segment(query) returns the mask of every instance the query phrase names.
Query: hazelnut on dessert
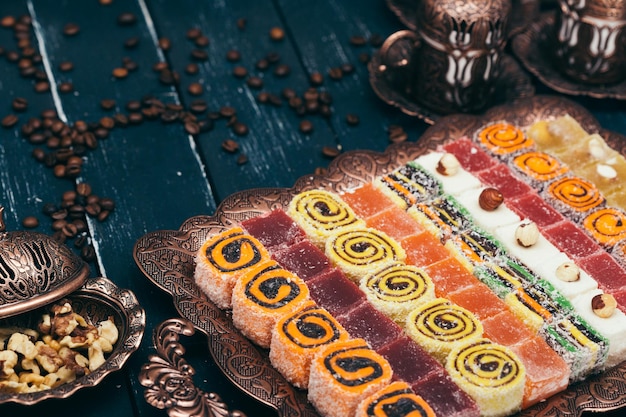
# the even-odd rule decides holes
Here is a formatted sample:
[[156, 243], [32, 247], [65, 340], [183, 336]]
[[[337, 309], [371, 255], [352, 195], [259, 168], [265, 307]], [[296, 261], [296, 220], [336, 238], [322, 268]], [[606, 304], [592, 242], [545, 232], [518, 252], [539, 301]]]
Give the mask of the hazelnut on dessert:
[[524, 247], [528, 247], [532, 246], [537, 243], [540, 235], [539, 230], [535, 222], [529, 222], [527, 223], [523, 223], [518, 226], [515, 232], [515, 236], [516, 240], [520, 246]]
[[574, 282], [580, 280], [580, 270], [578, 266], [573, 262], [569, 261], [570, 262], [565, 262], [557, 267], [556, 272], [556, 277], [560, 280], [566, 282]]
[[481, 192], [479, 196], [479, 204], [482, 209], [488, 211], [493, 211], [497, 209], [503, 202], [504, 198], [501, 192], [497, 189], [492, 187], [488, 187]]
[[456, 156], [450, 153], [444, 153], [440, 159], [436, 168], [437, 172], [442, 175], [447, 176], [452, 176], [457, 174], [460, 168], [460, 164]]
[[612, 316], [615, 311], [617, 307], [617, 303], [614, 297], [611, 294], [603, 293], [594, 296], [591, 301], [591, 306], [594, 313], [598, 316], [602, 318], [607, 318]]

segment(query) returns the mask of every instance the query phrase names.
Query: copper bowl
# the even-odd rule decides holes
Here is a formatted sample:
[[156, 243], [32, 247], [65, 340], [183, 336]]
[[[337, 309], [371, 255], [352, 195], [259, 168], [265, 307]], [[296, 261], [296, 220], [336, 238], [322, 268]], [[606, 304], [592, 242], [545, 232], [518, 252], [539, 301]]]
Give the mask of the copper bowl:
[[[64, 296], [71, 302], [75, 312], [90, 320], [94, 325], [112, 316], [119, 333], [118, 339], [113, 347], [113, 351], [105, 355], [106, 362], [90, 373], [71, 381], [50, 389], [31, 393], [6, 393], [0, 392], [0, 404], [10, 402], [31, 405], [50, 398], [65, 398], [70, 396], [80, 389], [95, 386], [111, 373], [120, 370], [124, 365], [132, 353], [138, 349], [145, 330], [145, 313], [132, 292], [118, 287], [109, 279], [101, 277], [87, 280], [79, 289]], [[47, 310], [45, 306], [16, 315], [0, 319], [0, 327], [14, 326], [35, 328], [43, 313]]]

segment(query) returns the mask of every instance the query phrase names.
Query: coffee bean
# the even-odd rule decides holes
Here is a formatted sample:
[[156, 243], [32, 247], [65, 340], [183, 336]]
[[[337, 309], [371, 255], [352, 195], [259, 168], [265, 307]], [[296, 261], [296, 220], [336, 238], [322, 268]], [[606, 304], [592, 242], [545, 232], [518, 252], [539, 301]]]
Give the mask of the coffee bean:
[[115, 108], [116, 104], [116, 103], [114, 99], [103, 99], [100, 101], [100, 105], [103, 110], [111, 110]]
[[197, 114], [202, 113], [204, 113], [207, 109], [207, 102], [201, 99], [197, 99], [192, 101], [189, 107], [191, 111]]
[[222, 106], [219, 110], [219, 112], [220, 116], [226, 118], [230, 118], [236, 115], [236, 110], [234, 107], [228, 106]]
[[333, 158], [339, 155], [340, 154], [340, 150], [336, 147], [324, 146], [322, 149], [322, 154], [327, 157], [332, 158]]
[[23, 217], [22, 223], [23, 227], [31, 229], [31, 228], [35, 228], [39, 226], [39, 221], [36, 217], [32, 216], [28, 216], [24, 218]]
[[74, 90], [73, 84], [70, 82], [63, 82], [59, 84], [58, 89], [59, 92], [65, 94], [73, 92]]
[[318, 86], [322, 84], [323, 84], [324, 79], [322, 74], [318, 72], [315, 72], [310, 75], [309, 80], [311, 84], [311, 85]]
[[210, 40], [207, 36], [201, 35], [202, 36], [198, 36], [194, 41], [194, 42], [197, 47], [206, 47], [210, 44]]
[[8, 15], [3, 17], [0, 20], [0, 26], [7, 28], [9, 28], [13, 27], [16, 23], [16, 19], [14, 16]]
[[246, 77], [248, 73], [246, 68], [241, 66], [235, 66], [233, 69], [233, 75], [237, 78], [244, 78]]
[[34, 159], [39, 162], [43, 162], [43, 161], [45, 157], [45, 151], [41, 148], [34, 148], [31, 154]]
[[351, 36], [349, 41], [351, 45], [356, 46], [362, 46], [366, 44], [367, 43], [367, 39], [366, 41], [365, 37], [358, 35], [355, 35]]
[[159, 72], [159, 81], [164, 84], [167, 85], [174, 85], [179, 83], [180, 79], [178, 73], [167, 68], [166, 68]]
[[124, 58], [123, 59], [123, 68], [125, 68], [129, 71], [134, 71], [138, 68], [138, 64], [134, 61], [131, 59], [127, 57], [126, 57]]
[[76, 24], [74, 23], [67, 23], [63, 28], [63, 34], [67, 36], [73, 36], [77, 35], [80, 31], [80, 27]]
[[76, 184], [76, 193], [81, 196], [88, 196], [91, 194], [92, 190], [91, 186], [87, 183], [82, 183]]
[[238, 151], [239, 149], [239, 144], [235, 141], [231, 139], [227, 139], [222, 142], [221, 147], [226, 151], [230, 153], [234, 153]]
[[200, 29], [196, 28], [190, 28], [186, 33], [186, 37], [191, 40], [193, 40], [197, 38], [202, 35], [202, 33]]
[[87, 263], [92, 262], [96, 259], [96, 255], [94, 247], [91, 245], [85, 245], [81, 250], [81, 257], [84, 261], [89, 262]]
[[263, 71], [269, 68], [269, 64], [270, 65], [268, 60], [264, 58], [263, 58], [261, 59], [260, 59], [256, 62], [255, 67], [259, 70]]
[[246, 80], [246, 84], [251, 88], [255, 89], [259, 89], [263, 87], [264, 83], [262, 78], [255, 76], [251, 76]]
[[257, 96], [257, 101], [261, 103], [269, 103], [270, 93], [263, 91], [264, 92], [260, 92]]
[[168, 51], [171, 49], [171, 43], [170, 39], [165, 37], [162, 37], [158, 39], [158, 44], [159, 46], [162, 50], [167, 52]]
[[138, 112], [130, 112], [128, 116], [129, 123], [134, 124], [139, 124], [143, 122], [143, 117], [142, 113]]
[[286, 64], [279, 64], [274, 70], [273, 74], [279, 77], [284, 77], [290, 74], [290, 67]]
[[400, 126], [396, 125], [390, 125], [388, 129], [388, 137], [390, 142], [394, 143], [398, 143], [406, 141], [408, 138], [408, 136], [404, 129]]
[[110, 211], [103, 209], [96, 217], [98, 221], [102, 222], [106, 220], [109, 216], [110, 215]]
[[242, 153], [238, 155], [237, 162], [238, 165], [242, 165], [248, 162], [248, 158], [246, 154]]
[[111, 117], [105, 117], [107, 116], [103, 117], [99, 120], [99, 125], [103, 128], [109, 130], [114, 128], [115, 126], [115, 120]]
[[77, 233], [77, 228], [75, 227], [77, 226], [72, 223], [66, 223], [62, 228], [61, 230], [64, 235], [69, 238], [71, 238], [75, 237]]
[[47, 92], [50, 90], [50, 84], [46, 81], [41, 81], [34, 84], [34, 91], [38, 93], [42, 93]]
[[137, 47], [139, 43], [139, 38], [137, 37], [133, 37], [126, 39], [124, 42], [124, 47], [128, 49], [132, 49]]
[[28, 102], [26, 98], [20, 97], [16, 97], [12, 102], [12, 106], [13, 110], [21, 112], [26, 110], [28, 106]]
[[134, 14], [129, 12], [124, 12], [126, 13], [121, 13], [117, 18], [117, 23], [121, 26], [129, 26], [135, 24], [137, 20], [137, 18]]
[[86, 234], [82, 234], [82, 235], [77, 236], [73, 243], [75, 248], [79, 249], [83, 248], [87, 243], [88, 239]]
[[348, 63], [344, 63], [340, 67], [344, 75], [347, 74], [351, 74], [353, 71], [354, 73], [354, 67], [352, 64]]
[[127, 77], [128, 75], [128, 71], [126, 68], [122, 67], [118, 67], [118, 68], [113, 69], [112, 74], [115, 78], [122, 79]]
[[185, 68], [185, 72], [190, 75], [194, 75], [198, 73], [199, 71], [199, 66], [195, 63], [189, 63]]
[[59, 64], [59, 70], [63, 72], [68, 72], [73, 70], [74, 66], [72, 62], [68, 61], [64, 61]]
[[201, 132], [198, 123], [190, 121], [184, 124], [184, 128], [187, 133], [191, 135], [196, 135]]
[[360, 120], [361, 119], [357, 116], [359, 115], [351, 114], [347, 114], [346, 117], [346, 122], [351, 126], [355, 126], [359, 124]]
[[102, 209], [99, 204], [95, 203], [90, 203], [92, 204], [87, 204], [85, 207], [85, 211], [89, 216], [93, 217], [97, 217], [98, 215], [102, 210]]
[[231, 62], [236, 62], [240, 60], [241, 59], [241, 55], [239, 51], [231, 49], [231, 50], [228, 51], [226, 55], [226, 59]]
[[8, 128], [12, 127], [17, 124], [19, 120], [18, 116], [17, 116], [13, 114], [9, 114], [2, 119], [1, 124], [3, 127]]
[[115, 201], [110, 198], [106, 198], [106, 197], [100, 199], [99, 203], [103, 210], [112, 211], [114, 210], [115, 206]]
[[333, 67], [328, 70], [328, 74], [331, 79], [336, 80], [340, 80], [343, 76], [343, 72], [341, 68], [339, 67]]
[[306, 120], [302, 120], [299, 125], [299, 130], [303, 133], [307, 134], [312, 132], [313, 130], [313, 124], [311, 121], [304, 119]]
[[249, 133], [249, 129], [247, 125], [241, 122], [238, 122], [238, 121], [233, 124], [232, 129], [233, 133], [237, 135], [238, 136], [244, 136], [248, 134]]
[[199, 83], [196, 82], [192, 83], [188, 86], [188, 91], [191, 95], [196, 96], [202, 95], [204, 90], [203, 86]]
[[280, 41], [284, 39], [285, 33], [283, 29], [279, 27], [272, 27], [270, 30], [269, 35], [271, 40], [276, 41]]
[[192, 59], [196, 60], [197, 61], [204, 61], [208, 60], [208, 55], [207, 51], [198, 49], [193, 49], [190, 54]]

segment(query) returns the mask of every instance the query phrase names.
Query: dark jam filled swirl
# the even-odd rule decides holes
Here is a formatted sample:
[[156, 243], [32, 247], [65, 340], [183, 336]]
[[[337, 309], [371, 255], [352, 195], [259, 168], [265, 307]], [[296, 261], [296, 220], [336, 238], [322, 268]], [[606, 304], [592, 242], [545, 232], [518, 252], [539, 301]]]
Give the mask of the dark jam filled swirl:
[[300, 347], [308, 349], [328, 344], [341, 338], [342, 330], [338, 322], [326, 311], [317, 307], [312, 307], [302, 311], [297, 314], [290, 317], [284, 322], [280, 330], [291, 342]]
[[405, 255], [397, 243], [381, 232], [374, 229], [355, 229], [337, 233], [328, 243], [327, 249], [330, 254], [331, 258], [335, 257], [339, 260], [348, 265], [363, 266], [379, 263], [389, 262], [395, 260], [403, 260]]
[[348, 226], [358, 223], [358, 219], [350, 207], [346, 204], [337, 196], [329, 192], [321, 190], [311, 190], [295, 196], [291, 203], [295, 213], [306, 223], [321, 231], [331, 231], [337, 228]]
[[224, 272], [232, 272], [248, 268], [260, 262], [263, 258], [262, 250], [259, 242], [252, 237], [241, 232], [233, 231], [231, 233], [225, 234], [215, 242], [207, 247], [205, 252], [207, 260], [219, 271]]
[[391, 385], [372, 400], [366, 407], [366, 417], [435, 417], [435, 413], [425, 400], [416, 394], [407, 386], [403, 383], [396, 382]]
[[420, 298], [424, 296], [432, 285], [430, 280], [425, 273], [413, 266], [404, 264], [394, 264], [379, 271], [375, 274], [367, 278], [365, 284], [372, 294], [381, 301], [399, 303], [409, 302]]
[[464, 380], [473, 385], [481, 387], [489, 387], [494, 388], [518, 384], [525, 374], [518, 358], [506, 348], [500, 345], [493, 343], [486, 339], [482, 339], [476, 342], [471, 343], [455, 352], [457, 357], [452, 358], [454, 371], [457, 371]]
[[357, 388], [377, 381], [387, 376], [389, 366], [383, 358], [365, 344], [348, 346], [339, 343], [336, 350], [330, 351], [324, 359], [324, 366], [337, 383], [345, 387], [352, 388]]
[[267, 309], [279, 309], [296, 300], [307, 298], [306, 287], [299, 278], [276, 264], [270, 264], [270, 265], [258, 271], [246, 282], [245, 289], [245, 296], [251, 302]]

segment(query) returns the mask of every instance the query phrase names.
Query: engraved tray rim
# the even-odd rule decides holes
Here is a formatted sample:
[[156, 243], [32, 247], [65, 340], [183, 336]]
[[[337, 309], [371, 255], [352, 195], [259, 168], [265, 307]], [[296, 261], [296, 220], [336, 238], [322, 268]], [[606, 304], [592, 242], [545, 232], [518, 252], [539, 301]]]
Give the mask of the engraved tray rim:
[[[178, 230], [166, 230], [149, 232], [136, 241], [133, 252], [134, 259], [142, 272], [151, 282], [171, 295], [176, 309], [198, 329], [207, 335], [210, 353], [223, 374], [245, 393], [273, 408], [282, 416], [319, 416], [306, 399], [306, 392], [293, 387], [270, 365], [266, 350], [259, 348], [243, 337], [233, 325], [228, 313], [221, 310], [210, 302], [193, 282], [193, 256], [208, 234], [218, 232], [243, 220], [286, 205], [293, 195], [306, 189], [323, 188], [340, 192], [366, 182], [407, 162], [430, 150], [435, 149], [450, 138], [458, 138], [489, 122], [503, 120], [524, 126], [540, 119], [548, 119], [567, 113], [580, 122], [590, 132], [599, 132], [614, 149], [626, 155], [626, 138], [620, 134], [603, 129], [592, 115], [580, 105], [564, 98], [545, 95], [538, 95], [492, 108], [482, 115], [459, 114], [446, 116], [432, 126], [415, 142], [390, 145], [383, 153], [361, 150], [347, 152], [332, 160], [326, 174], [304, 176], [297, 180], [292, 188], [257, 188], [234, 193], [221, 203], [213, 216], [194, 216], [185, 221]], [[615, 368], [571, 386], [566, 390], [517, 414], [516, 416], [578, 416], [584, 411], [608, 411], [626, 406], [626, 361]]]

